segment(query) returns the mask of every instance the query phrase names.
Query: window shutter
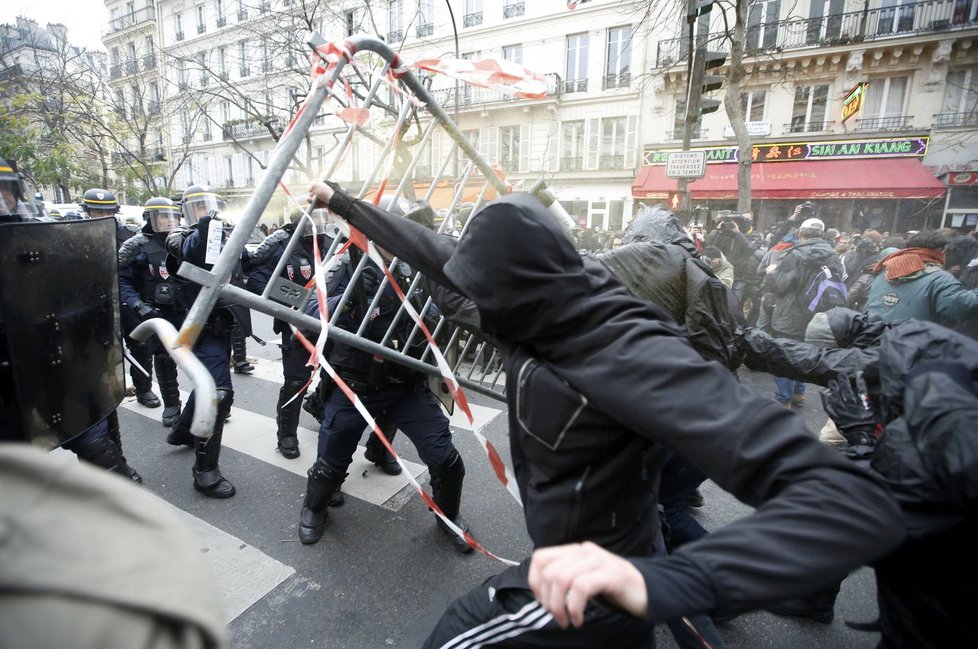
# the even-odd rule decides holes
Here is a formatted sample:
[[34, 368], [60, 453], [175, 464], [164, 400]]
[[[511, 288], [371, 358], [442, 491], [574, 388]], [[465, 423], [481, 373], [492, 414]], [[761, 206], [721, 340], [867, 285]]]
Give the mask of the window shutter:
[[554, 126], [552, 131], [548, 135], [548, 140], [545, 161], [543, 167], [546, 171], [555, 172], [559, 170], [559, 159], [560, 155], [559, 144], [559, 135], [562, 125], [558, 123]]
[[624, 164], [625, 168], [631, 168], [635, 166], [635, 157], [637, 146], [637, 116], [628, 116], [626, 124], [625, 144], [624, 153]]
[[526, 123], [521, 125], [520, 131], [519, 163], [518, 168], [519, 172], [530, 172], [531, 138], [531, 123]]
[[597, 169], [598, 165], [600, 142], [600, 119], [596, 118], [587, 119], [587, 131], [585, 135], [587, 146], [585, 153], [584, 165], [586, 169]]

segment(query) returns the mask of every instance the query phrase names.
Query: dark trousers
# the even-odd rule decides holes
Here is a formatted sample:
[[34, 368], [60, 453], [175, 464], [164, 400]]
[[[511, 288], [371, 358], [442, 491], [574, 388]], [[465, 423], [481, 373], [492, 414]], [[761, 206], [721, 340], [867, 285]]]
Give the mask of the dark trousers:
[[[233, 390], [230, 367], [231, 343], [230, 335], [217, 335], [205, 329], [194, 347], [194, 354], [204, 365], [214, 379], [216, 388], [223, 388], [229, 390]], [[194, 412], [195, 391], [192, 391], [182, 412], [179, 420], [174, 426], [175, 430], [189, 430]]]
[[281, 334], [282, 340], [281, 345], [284, 382], [295, 381], [307, 382], [311, 376], [312, 368], [306, 365], [310, 354], [299, 341], [294, 339], [291, 330], [286, 330]]
[[684, 544], [706, 536], [707, 532], [697, 520], [690, 513], [687, 504], [687, 498], [707, 479], [701, 471], [678, 455], [672, 454], [664, 466], [660, 480], [660, 493], [659, 502], [663, 509], [663, 520], [668, 526], [668, 547], [670, 552]]
[[[367, 409], [377, 421], [381, 421], [392, 430], [399, 429], [412, 441], [421, 459], [429, 468], [438, 466], [454, 450], [448, 420], [442, 411], [439, 403], [423, 383], [416, 382], [357, 394]], [[366, 422], [343, 392], [338, 389], [333, 391], [326, 405], [324, 417], [319, 436], [318, 455], [338, 470], [345, 471], [351, 462], [354, 453], [366, 426]]]

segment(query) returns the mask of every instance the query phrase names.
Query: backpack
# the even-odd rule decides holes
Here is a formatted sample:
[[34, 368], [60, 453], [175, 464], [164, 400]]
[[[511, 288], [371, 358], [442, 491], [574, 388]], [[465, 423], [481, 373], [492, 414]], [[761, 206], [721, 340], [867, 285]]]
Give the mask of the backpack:
[[841, 275], [832, 271], [826, 264], [814, 268], [804, 285], [806, 288], [803, 295], [803, 301], [810, 313], [821, 313], [835, 307], [845, 307], [847, 303], [847, 288]]

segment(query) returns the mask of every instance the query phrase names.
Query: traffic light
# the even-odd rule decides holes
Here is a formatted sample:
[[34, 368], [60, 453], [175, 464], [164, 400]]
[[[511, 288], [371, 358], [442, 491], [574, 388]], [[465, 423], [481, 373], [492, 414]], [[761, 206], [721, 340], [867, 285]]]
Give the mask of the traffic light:
[[721, 101], [703, 96], [701, 94], [719, 90], [722, 86], [725, 77], [719, 75], [707, 74], [706, 71], [721, 67], [726, 62], [726, 54], [719, 52], [711, 52], [702, 48], [694, 51], [694, 58], [693, 65], [694, 71], [693, 76], [698, 85], [693, 89], [700, 95], [698, 115], [702, 115], [715, 112], [719, 109]]

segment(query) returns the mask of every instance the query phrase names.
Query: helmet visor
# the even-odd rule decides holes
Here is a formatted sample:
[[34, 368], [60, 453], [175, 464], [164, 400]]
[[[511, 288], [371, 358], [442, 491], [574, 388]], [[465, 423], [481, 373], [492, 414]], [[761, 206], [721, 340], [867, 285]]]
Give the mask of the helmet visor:
[[13, 180], [2, 180], [0, 183], [0, 215], [15, 215], [21, 217], [27, 218], [43, 216], [43, 211], [38, 209], [38, 207], [33, 201], [22, 199], [26, 196], [22, 182]]
[[159, 233], [169, 233], [180, 225], [180, 212], [173, 206], [151, 206], [146, 208], [150, 225], [153, 231]]
[[188, 225], [192, 226], [197, 224], [200, 219], [209, 214], [219, 212], [224, 204], [217, 194], [210, 192], [195, 193], [184, 197], [182, 204], [183, 213], [187, 220]]

